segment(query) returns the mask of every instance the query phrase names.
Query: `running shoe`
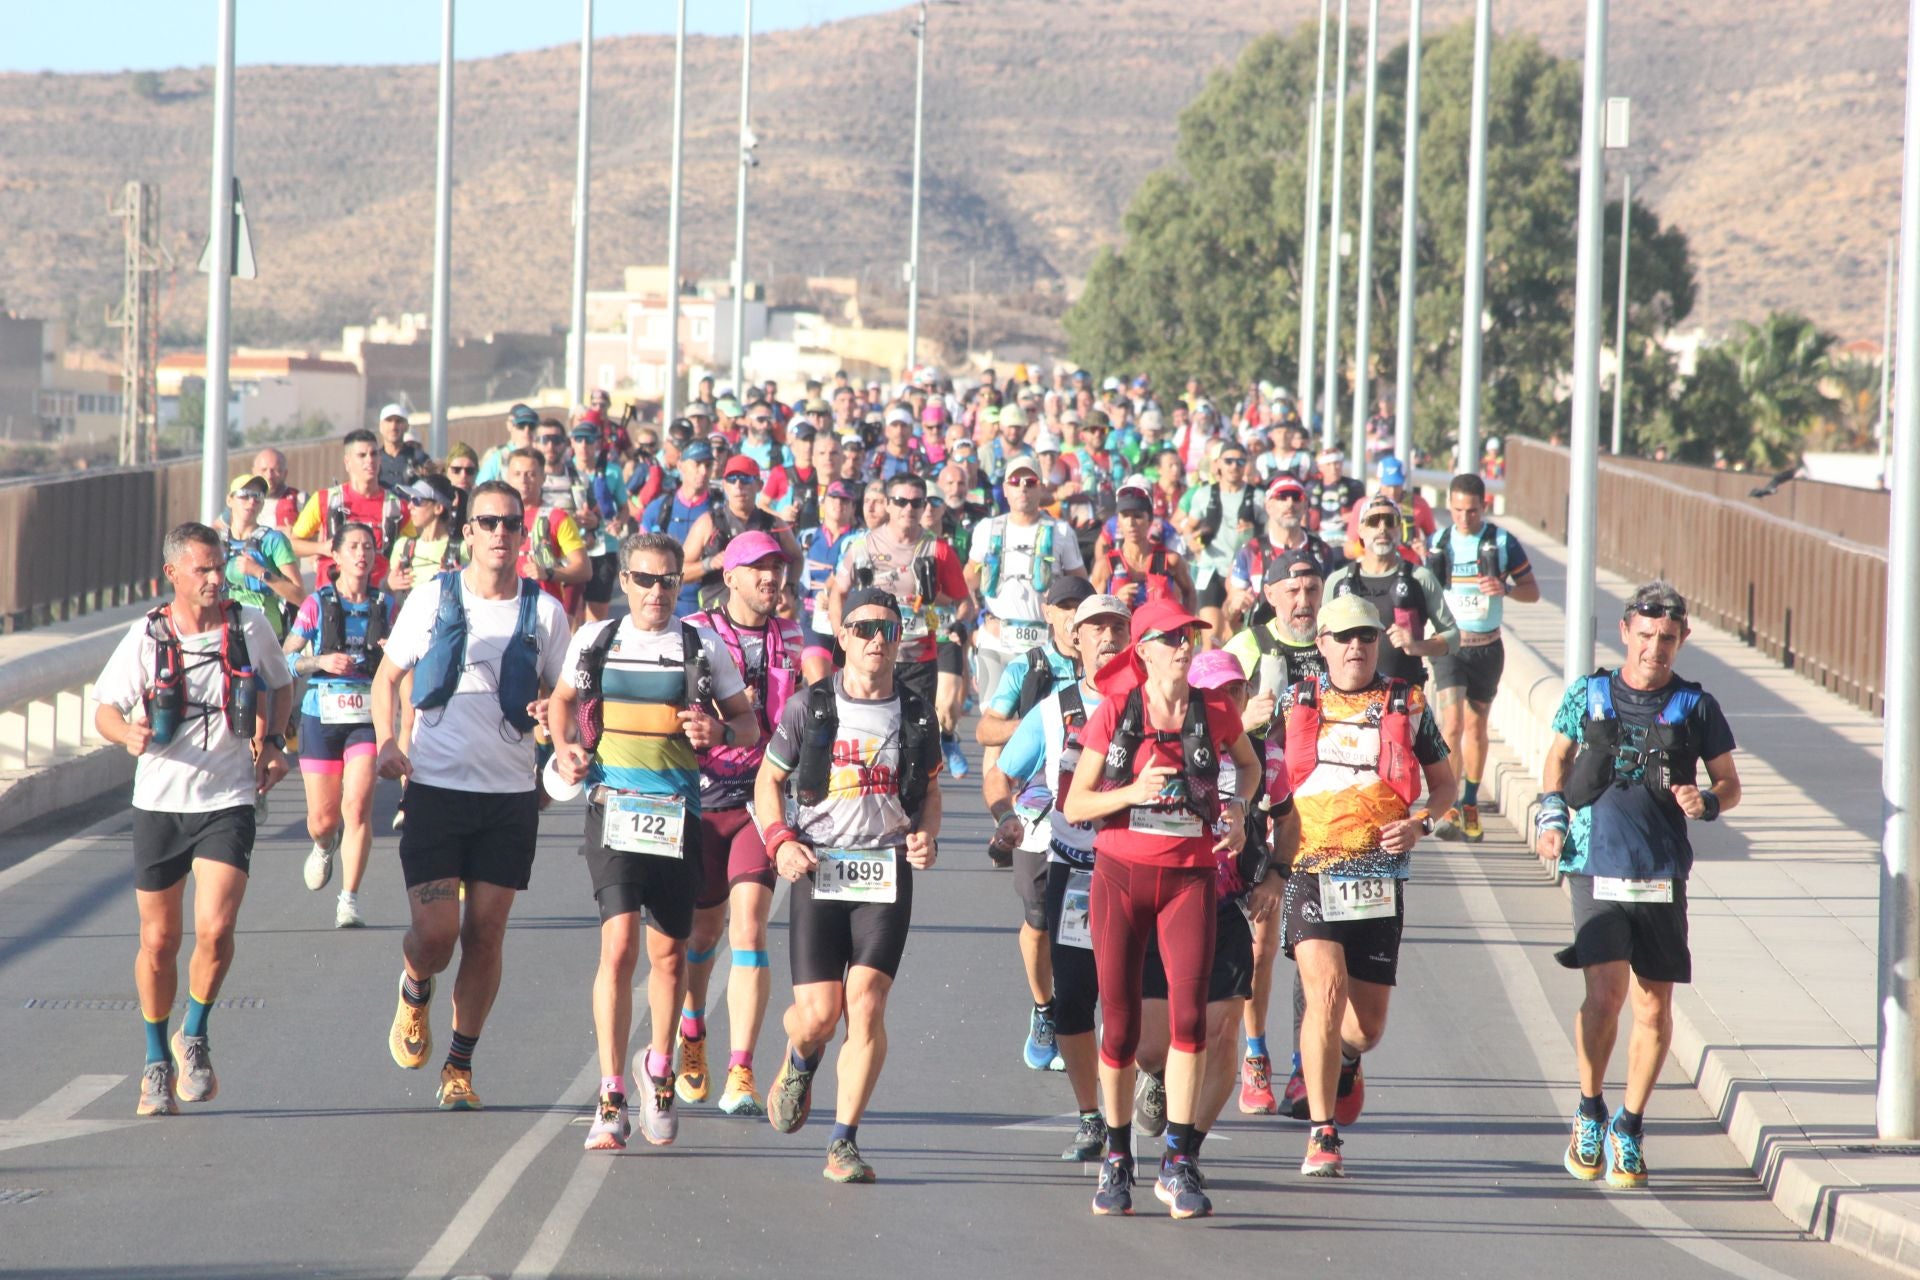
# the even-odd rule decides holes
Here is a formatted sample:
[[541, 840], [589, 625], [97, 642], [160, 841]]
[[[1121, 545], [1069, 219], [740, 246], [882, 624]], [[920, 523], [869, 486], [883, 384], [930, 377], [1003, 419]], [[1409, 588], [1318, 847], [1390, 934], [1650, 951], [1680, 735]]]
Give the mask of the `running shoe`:
[[601, 1094], [594, 1117], [584, 1144], [584, 1149], [590, 1151], [602, 1150], [613, 1151], [625, 1149], [631, 1128], [625, 1094]]
[[706, 1037], [690, 1040], [681, 1035], [678, 1040], [681, 1067], [675, 1082], [675, 1090], [681, 1100], [690, 1103], [703, 1102], [710, 1092], [710, 1076], [706, 1053]]
[[1178, 1220], [1211, 1215], [1212, 1208], [1210, 1200], [1200, 1186], [1197, 1168], [1188, 1156], [1172, 1156], [1162, 1159], [1154, 1190], [1156, 1198], [1168, 1206], [1174, 1219]]
[[213, 1100], [218, 1092], [218, 1084], [211, 1057], [209, 1041], [205, 1034], [190, 1037], [177, 1030], [170, 1041], [175, 1073], [174, 1084], [176, 1095], [183, 1102], [205, 1102]]
[[1030, 1015], [1029, 1033], [1024, 1044], [1023, 1059], [1027, 1067], [1034, 1070], [1050, 1070], [1057, 1055], [1056, 1026], [1052, 1012], [1034, 1008]]
[[1141, 1068], [1136, 1074], [1136, 1084], [1134, 1094], [1134, 1126], [1147, 1136], [1158, 1136], [1164, 1133], [1167, 1121], [1164, 1079]]
[[1433, 833], [1438, 839], [1449, 840], [1460, 839], [1463, 833], [1462, 824], [1463, 814], [1457, 806], [1447, 810], [1435, 824]]
[[1291, 1119], [1305, 1121], [1310, 1119], [1310, 1105], [1301, 1067], [1296, 1064], [1287, 1080], [1281, 1102], [1282, 1107]]
[[1605, 1177], [1608, 1185], [1618, 1189], [1639, 1189], [1647, 1186], [1648, 1170], [1644, 1160], [1642, 1138], [1638, 1135], [1629, 1135], [1620, 1128], [1620, 1113], [1616, 1112], [1606, 1131], [1607, 1164]]
[[1134, 1159], [1130, 1156], [1110, 1153], [1103, 1162], [1095, 1195], [1092, 1202], [1093, 1214], [1107, 1216], [1131, 1216], [1133, 1212], [1131, 1190], [1135, 1178]]
[[789, 1054], [784, 1060], [766, 1100], [767, 1114], [771, 1125], [780, 1132], [790, 1134], [798, 1131], [806, 1122], [810, 1113], [813, 1072], [795, 1070]]
[[304, 863], [304, 880], [307, 888], [312, 891], [318, 891], [324, 888], [331, 880], [335, 855], [340, 846], [344, 828], [338, 828], [325, 842], [315, 841]]
[[457, 1068], [449, 1063], [443, 1066], [436, 1095], [437, 1106], [442, 1110], [477, 1111], [482, 1109], [482, 1103], [472, 1085], [472, 1073], [470, 1069]]
[[1365, 1080], [1360, 1062], [1356, 1059], [1350, 1070], [1343, 1062], [1339, 1077], [1334, 1116], [1335, 1125], [1347, 1127], [1355, 1123], [1362, 1113], [1365, 1100]]
[[1238, 1107], [1243, 1114], [1276, 1114], [1280, 1108], [1271, 1088], [1270, 1077], [1271, 1066], [1269, 1056], [1262, 1054], [1243, 1057]]
[[877, 1181], [873, 1167], [862, 1156], [853, 1140], [843, 1138], [833, 1140], [830, 1144], [823, 1176], [830, 1181], [845, 1184], [849, 1183], [870, 1184]]
[[1572, 1133], [1563, 1163], [1568, 1173], [1582, 1181], [1594, 1181], [1604, 1176], [1606, 1169], [1604, 1150], [1605, 1122], [1587, 1116], [1576, 1109], [1572, 1124]]
[[1063, 1161], [1091, 1162], [1101, 1160], [1108, 1138], [1108, 1130], [1103, 1117], [1095, 1113], [1081, 1116], [1073, 1140], [1060, 1156]]
[[365, 926], [365, 921], [354, 902], [348, 900], [343, 897], [337, 900], [336, 906], [335, 929], [360, 928]]
[[674, 1106], [675, 1082], [670, 1072], [667, 1076], [647, 1077], [651, 1087], [641, 1109], [641, 1131], [647, 1142], [656, 1146], [671, 1145], [677, 1137], [678, 1119]]
[[[417, 1007], [410, 1005], [402, 995], [390, 1030], [389, 1045], [393, 1060], [403, 1069], [420, 1069], [430, 1056], [432, 1045], [429, 1014], [433, 982], [430, 978], [428, 983], [429, 1003]], [[404, 988], [405, 976], [403, 971], [401, 982]]]
[[1302, 1175], [1312, 1177], [1344, 1177], [1343, 1159], [1340, 1153], [1342, 1142], [1335, 1127], [1331, 1125], [1319, 1125], [1310, 1132], [1306, 1155], [1301, 1166]]
[[136, 1110], [137, 1116], [176, 1115], [179, 1109], [175, 1096], [173, 1065], [166, 1061], [146, 1063], [142, 1076], [140, 1094]]
[[1477, 804], [1466, 804], [1461, 807], [1463, 836], [1467, 842], [1476, 843], [1482, 841], [1484, 833]]
[[729, 1067], [726, 1084], [718, 1104], [719, 1109], [725, 1114], [733, 1116], [758, 1117], [765, 1114], [765, 1110], [758, 1098], [752, 1066], [743, 1064]]

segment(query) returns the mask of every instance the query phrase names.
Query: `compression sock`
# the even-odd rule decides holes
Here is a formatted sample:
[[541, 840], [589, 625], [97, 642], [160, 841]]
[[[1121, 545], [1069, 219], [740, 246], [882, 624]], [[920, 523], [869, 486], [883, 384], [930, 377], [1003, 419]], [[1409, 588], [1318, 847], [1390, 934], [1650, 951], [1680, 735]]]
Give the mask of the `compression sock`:
[[817, 1068], [821, 1060], [822, 1053], [816, 1053], [810, 1058], [802, 1056], [797, 1047], [790, 1050], [790, 1063], [796, 1071], [803, 1073], [811, 1073]]
[[1464, 805], [1477, 805], [1479, 780], [1474, 778], [1465, 778], [1459, 801]]
[[658, 1052], [649, 1047], [645, 1054], [643, 1065], [646, 1072], [651, 1079], [656, 1080], [669, 1079], [673, 1076], [672, 1059], [666, 1054]]
[[157, 1020], [143, 1018], [146, 1038], [146, 1053], [145, 1062], [149, 1064], [167, 1061], [169, 1056], [168, 1039], [168, 1030], [169, 1018], [164, 1016]]
[[1246, 1036], [1246, 1043], [1245, 1056], [1251, 1058], [1268, 1056], [1268, 1050], [1264, 1035], [1260, 1036]]
[[706, 1033], [704, 1022], [705, 1008], [695, 1009], [683, 1008], [681, 1015], [679, 1029], [680, 1035], [684, 1040], [695, 1041], [703, 1039]]
[[837, 1142], [843, 1140], [856, 1143], [858, 1124], [847, 1124], [836, 1122], [830, 1138], [830, 1142]]
[[183, 1035], [190, 1037], [207, 1035], [207, 1025], [210, 1013], [210, 1002], [190, 994], [185, 1013], [182, 1030]]
[[411, 1007], [424, 1007], [431, 1001], [431, 980], [417, 980], [409, 973], [403, 972], [401, 991], [403, 1000]]
[[1125, 1156], [1130, 1158], [1132, 1154], [1132, 1125], [1130, 1121], [1117, 1125], [1109, 1124], [1107, 1154], [1111, 1156]]
[[456, 1030], [452, 1032], [446, 1061], [446, 1065], [462, 1071], [471, 1071], [471, 1060], [479, 1035], [468, 1036]]
[[734, 1050], [730, 1052], [729, 1061], [729, 1068], [752, 1067], [753, 1051], [749, 1050]]
[[624, 1078], [621, 1074], [601, 1077], [601, 1092], [603, 1097], [608, 1097], [624, 1099], [626, 1094]]
[[1641, 1134], [1644, 1113], [1637, 1113], [1627, 1110], [1623, 1107], [1617, 1114], [1615, 1122], [1620, 1132], [1632, 1137], [1638, 1138]]
[[1591, 1120], [1603, 1123], [1609, 1118], [1603, 1095], [1587, 1096], [1582, 1094], [1578, 1110], [1580, 1115]]
[[1173, 1122], [1169, 1121], [1164, 1135], [1167, 1156], [1191, 1155], [1194, 1138], [1194, 1126], [1189, 1122]]

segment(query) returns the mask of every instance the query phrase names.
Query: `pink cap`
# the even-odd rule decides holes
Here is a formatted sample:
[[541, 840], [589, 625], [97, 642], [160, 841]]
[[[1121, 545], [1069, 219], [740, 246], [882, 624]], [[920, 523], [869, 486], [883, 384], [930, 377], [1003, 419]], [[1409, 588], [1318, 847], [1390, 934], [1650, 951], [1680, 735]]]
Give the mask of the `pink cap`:
[[1241, 681], [1247, 678], [1238, 658], [1234, 655], [1222, 649], [1210, 649], [1195, 655], [1189, 667], [1188, 682], [1194, 688], [1211, 690], [1220, 688], [1235, 681]]
[[735, 537], [728, 543], [723, 560], [723, 569], [728, 570], [752, 564], [771, 556], [785, 557], [785, 553], [778, 541], [770, 534], [759, 531], [747, 531]]

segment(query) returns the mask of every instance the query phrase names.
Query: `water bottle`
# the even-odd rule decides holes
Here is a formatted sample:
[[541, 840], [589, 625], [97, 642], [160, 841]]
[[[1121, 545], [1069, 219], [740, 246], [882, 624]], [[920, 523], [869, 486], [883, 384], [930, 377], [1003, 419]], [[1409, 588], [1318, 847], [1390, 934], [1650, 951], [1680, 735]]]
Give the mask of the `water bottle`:
[[1496, 579], [1501, 578], [1498, 547], [1493, 537], [1483, 535], [1478, 548], [1478, 573], [1483, 577]]
[[252, 668], [248, 666], [233, 670], [229, 676], [230, 685], [228, 711], [229, 728], [236, 738], [249, 741], [254, 737], [257, 721], [258, 690], [254, 682]]
[[1144, 737], [1142, 706], [1144, 699], [1130, 696], [1117, 724], [1103, 763], [1102, 777], [1109, 785], [1120, 786], [1133, 780], [1132, 765]]
[[152, 732], [152, 743], [165, 747], [172, 742], [184, 718], [186, 699], [183, 680], [177, 653], [171, 654], [163, 646], [159, 654], [154, 691], [146, 698], [147, 719]]

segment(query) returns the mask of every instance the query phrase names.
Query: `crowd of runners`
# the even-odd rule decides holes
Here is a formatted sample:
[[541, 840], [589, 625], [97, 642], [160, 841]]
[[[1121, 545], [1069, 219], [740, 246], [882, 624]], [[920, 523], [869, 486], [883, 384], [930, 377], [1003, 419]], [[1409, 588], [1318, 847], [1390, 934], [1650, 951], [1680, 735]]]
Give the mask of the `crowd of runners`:
[[[1210, 1214], [1202, 1147], [1226, 1108], [1305, 1124], [1304, 1176], [1342, 1176], [1343, 1136], [1366, 1110], [1364, 1058], [1384, 1036], [1420, 846], [1438, 838], [1480, 842], [1490, 707], [1501, 688], [1503, 609], [1540, 599], [1526, 550], [1487, 514], [1497, 457], [1440, 485], [1444, 523], [1376, 422], [1368, 460], [1316, 447], [1286, 389], [1263, 385], [1222, 397], [1060, 369], [951, 382], [929, 369], [890, 389], [841, 375], [785, 401], [772, 383], [737, 396], [706, 381], [672, 422], [615, 410], [604, 392], [569, 415], [515, 405], [497, 446], [428, 457], [397, 405], [346, 437], [337, 482], [302, 495], [271, 448], [231, 484], [224, 521], [175, 527], [163, 548], [171, 599], [132, 626], [97, 683], [100, 732], [137, 757], [133, 843], [146, 1047], [140, 1115], [216, 1096], [208, 1016], [226, 975], [267, 793], [295, 767], [306, 791], [309, 890], [340, 880], [334, 925], [360, 927], [379, 779], [401, 783], [397, 858], [409, 908], [388, 1045], [400, 1068], [426, 1068], [444, 1028], [437, 1105], [476, 1110], [475, 1052], [502, 981], [502, 941], [549, 805], [584, 802], [583, 862], [602, 937], [590, 998], [602, 1067], [586, 1149], [675, 1143], [684, 1103], [796, 1132], [810, 1120], [814, 1076], [838, 1035], [828, 1179], [873, 1182], [858, 1131], [888, 1055], [886, 1014], [926, 875], [941, 863], [942, 806], [985, 800], [992, 839], [943, 856], [1010, 872], [1028, 1007], [1009, 1012], [1007, 1070], [1056, 1071], [1080, 1118], [1063, 1160], [1099, 1164], [1095, 1214], [1131, 1214], [1137, 1158], [1176, 1219]], [[1642, 1116], [1667, 1043], [1673, 983], [1686, 981], [1687, 822], [1711, 821], [1740, 798], [1730, 729], [1714, 698], [1673, 671], [1688, 632], [1686, 601], [1657, 581], [1636, 592], [1619, 622], [1626, 663], [1575, 682], [1561, 707], [1534, 842], [1572, 884], [1574, 941], [1558, 958], [1586, 975], [1568, 1172], [1623, 1188], [1646, 1183]], [[791, 987], [771, 1060], [759, 1051], [770, 1002], [769, 918], [785, 903]], [[1633, 1035], [1623, 1106], [1607, 1110], [1601, 1084], [1629, 1001]], [[188, 872], [197, 882], [185, 1018], [170, 1037]], [[725, 1067], [709, 1045], [709, 991], [725, 944]], [[645, 956], [646, 1042], [629, 1061], [636, 973]], [[1293, 1016], [1269, 1026], [1279, 958]], [[436, 985], [451, 969], [449, 1009], [436, 1015]]]

